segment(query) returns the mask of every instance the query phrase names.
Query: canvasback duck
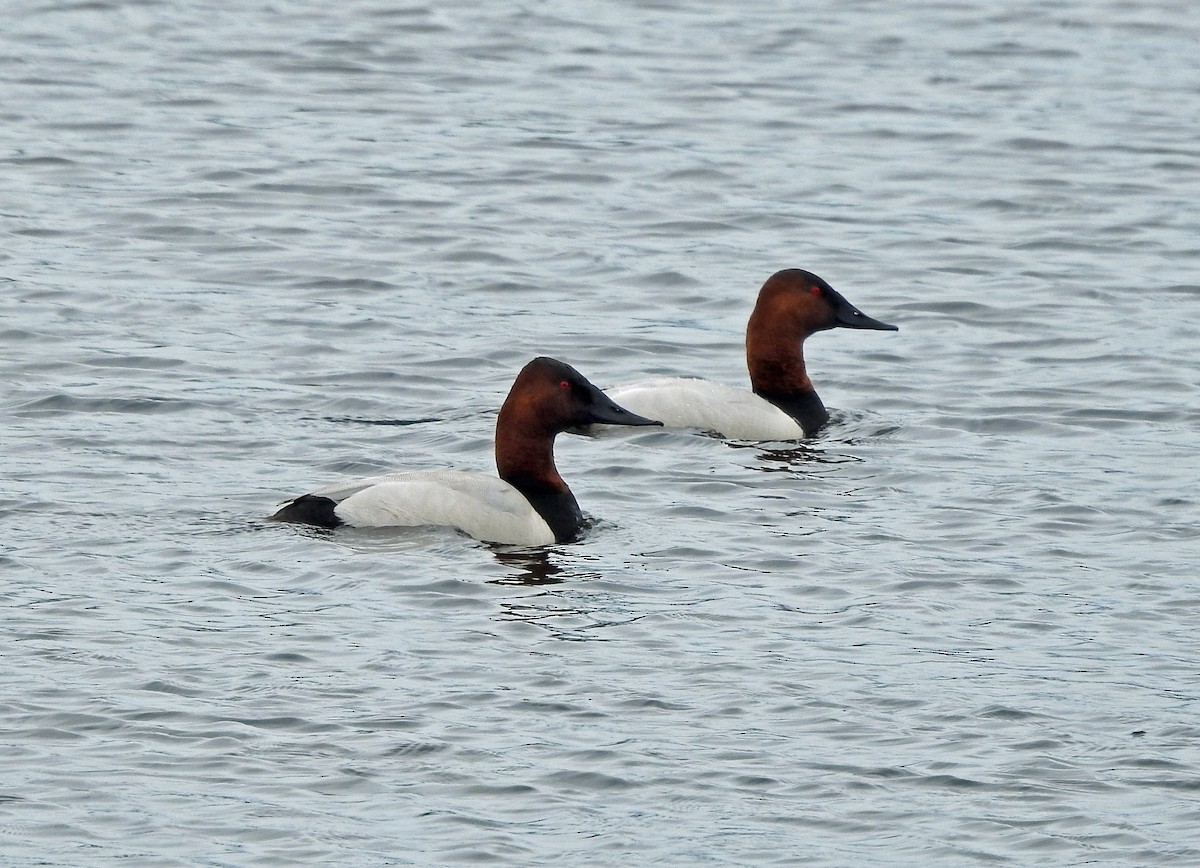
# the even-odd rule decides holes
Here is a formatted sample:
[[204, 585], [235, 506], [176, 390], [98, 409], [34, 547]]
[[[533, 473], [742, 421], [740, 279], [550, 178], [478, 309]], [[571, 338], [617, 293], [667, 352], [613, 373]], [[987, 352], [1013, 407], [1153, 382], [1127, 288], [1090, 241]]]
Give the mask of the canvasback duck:
[[803, 353], [804, 339], [817, 332], [837, 327], [897, 331], [898, 327], [874, 319], [862, 313], [819, 276], [798, 268], [776, 272], [763, 284], [746, 330], [746, 353], [752, 391], [700, 379], [658, 378], [609, 389], [606, 393], [623, 406], [661, 420], [666, 426], [703, 429], [731, 439], [762, 440], [787, 440], [813, 436], [830, 418], [807, 373]]
[[554, 462], [553, 447], [557, 433], [593, 423], [640, 426], [663, 424], [625, 410], [566, 363], [540, 356], [527, 364], [518, 375], [498, 415], [495, 438], [495, 456], [499, 477], [450, 469], [393, 473], [334, 484], [292, 500], [271, 516], [272, 520], [304, 523], [330, 528], [342, 525], [369, 527], [436, 525], [454, 527], [482, 541], [533, 546], [577, 539], [585, 521], [575, 498], [559, 474]]

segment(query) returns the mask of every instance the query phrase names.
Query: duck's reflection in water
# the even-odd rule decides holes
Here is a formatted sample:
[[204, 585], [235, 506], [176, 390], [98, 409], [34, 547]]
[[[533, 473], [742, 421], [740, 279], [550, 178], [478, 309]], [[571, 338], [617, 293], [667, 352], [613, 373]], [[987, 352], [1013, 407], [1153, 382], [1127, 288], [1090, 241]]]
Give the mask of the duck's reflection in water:
[[744, 442], [728, 441], [727, 445], [734, 449], [750, 449], [757, 453], [758, 463], [747, 465], [762, 472], [792, 472], [803, 471], [810, 473], [835, 465], [859, 461], [856, 456], [829, 452], [822, 448], [810, 445], [798, 444], [783, 446], [777, 443], [767, 444], [760, 442]]
[[733, 449], [755, 451], [761, 462], [750, 467], [765, 472], [786, 472], [803, 471], [810, 473], [844, 464], [858, 463], [865, 460], [858, 455], [836, 450], [852, 448], [890, 438], [902, 429], [897, 425], [879, 421], [865, 413], [834, 410], [831, 416], [830, 424], [824, 428], [818, 438], [806, 441], [747, 441], [725, 440], [726, 445]]
[[517, 587], [543, 586], [541, 591], [516, 592], [510, 597], [500, 601], [496, 619], [505, 622], [526, 624], [546, 631], [556, 638], [571, 641], [591, 641], [605, 639], [608, 628], [627, 624], [642, 617], [641, 612], [632, 612], [623, 605], [623, 597], [613, 595], [611, 586], [602, 590], [588, 586], [603, 583], [604, 575], [599, 571], [583, 569], [573, 559], [567, 560], [562, 551], [552, 547], [542, 549], [493, 547], [493, 553], [499, 562], [514, 571], [509, 575], [489, 581], [494, 585]]
[[551, 547], [530, 548], [493, 545], [490, 547], [497, 561], [501, 564], [512, 569], [512, 574], [489, 581], [493, 584], [504, 585], [538, 585], [563, 583], [566, 577], [563, 573], [563, 568], [553, 557], [557, 552]]

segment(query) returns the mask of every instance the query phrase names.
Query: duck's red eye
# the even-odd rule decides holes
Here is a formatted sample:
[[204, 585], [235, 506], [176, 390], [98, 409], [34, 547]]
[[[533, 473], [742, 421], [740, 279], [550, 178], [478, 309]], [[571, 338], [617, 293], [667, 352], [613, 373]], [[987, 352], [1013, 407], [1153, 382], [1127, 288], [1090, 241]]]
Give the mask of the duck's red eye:
[[821, 288], [816, 286], [811, 287], [811, 293], [815, 296], [819, 296], [821, 293]]
[[560, 389], [566, 390], [570, 388], [569, 382], [565, 380], [561, 380], [559, 386], [560, 384]]

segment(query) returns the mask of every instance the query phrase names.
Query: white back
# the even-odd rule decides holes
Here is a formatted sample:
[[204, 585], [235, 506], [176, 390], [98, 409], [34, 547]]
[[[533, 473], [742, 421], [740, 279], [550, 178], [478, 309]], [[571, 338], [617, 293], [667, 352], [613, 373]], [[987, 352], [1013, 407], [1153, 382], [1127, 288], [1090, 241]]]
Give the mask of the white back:
[[618, 403], [635, 413], [660, 420], [669, 428], [694, 428], [714, 432], [726, 438], [752, 440], [790, 440], [804, 438], [804, 433], [799, 423], [779, 408], [748, 390], [706, 380], [687, 378], [660, 378], [607, 389], [606, 393]]
[[336, 515], [349, 525], [360, 527], [417, 526], [429, 525], [454, 527], [482, 541], [522, 545], [545, 545], [555, 542], [554, 535], [544, 520], [517, 489], [495, 476], [455, 470], [429, 470], [386, 474], [332, 485], [312, 493], [337, 501]]

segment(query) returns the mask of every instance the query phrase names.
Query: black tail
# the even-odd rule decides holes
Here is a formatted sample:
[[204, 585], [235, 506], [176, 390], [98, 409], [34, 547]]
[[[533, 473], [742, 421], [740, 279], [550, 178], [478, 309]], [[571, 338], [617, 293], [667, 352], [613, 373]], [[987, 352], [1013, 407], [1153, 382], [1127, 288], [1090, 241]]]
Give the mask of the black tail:
[[344, 523], [335, 513], [336, 502], [326, 497], [306, 494], [285, 505], [272, 516], [270, 520], [308, 524], [328, 528], [334, 528]]

